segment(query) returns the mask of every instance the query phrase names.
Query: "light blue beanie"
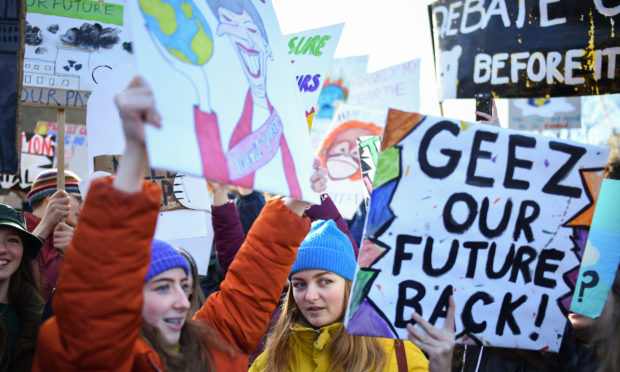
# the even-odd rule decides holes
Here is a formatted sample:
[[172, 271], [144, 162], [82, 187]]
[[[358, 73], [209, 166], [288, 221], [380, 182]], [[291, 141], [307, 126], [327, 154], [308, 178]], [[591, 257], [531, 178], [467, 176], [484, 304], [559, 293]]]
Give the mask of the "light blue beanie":
[[179, 267], [183, 269], [188, 276], [189, 274], [189, 266], [187, 261], [176, 249], [166, 242], [157, 239], [153, 239], [151, 245], [151, 262], [147, 274], [145, 278], [145, 282], [167, 270]]
[[324, 270], [332, 272], [350, 281], [353, 281], [356, 268], [356, 262], [352, 245], [349, 239], [337, 226], [333, 220], [326, 220], [324, 221], [316, 221], [313, 223], [310, 231], [300, 245], [296, 261], [292, 266], [291, 275], [297, 272], [305, 270], [314, 269]]

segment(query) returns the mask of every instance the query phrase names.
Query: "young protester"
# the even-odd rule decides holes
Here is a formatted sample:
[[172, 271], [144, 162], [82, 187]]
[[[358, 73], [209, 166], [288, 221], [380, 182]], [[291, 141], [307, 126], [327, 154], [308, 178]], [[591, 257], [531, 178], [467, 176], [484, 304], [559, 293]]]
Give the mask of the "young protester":
[[0, 371], [30, 371], [35, 348], [39, 323], [44, 304], [39, 292], [37, 283], [33, 274], [33, 260], [38, 255], [42, 245], [41, 240], [27, 231], [22, 215], [8, 205], [0, 204]]
[[334, 221], [314, 221], [311, 230], [301, 244], [297, 258], [291, 270], [289, 289], [282, 307], [282, 314], [272, 333], [268, 337], [266, 350], [258, 357], [250, 368], [251, 372], [266, 371], [427, 371], [430, 366], [432, 371], [450, 371], [451, 358], [454, 341], [453, 318], [455, 305], [452, 301], [448, 312], [445, 331], [437, 330], [419, 317], [414, 318], [428, 333], [409, 328], [410, 339], [425, 348], [433, 346], [427, 350], [431, 358], [430, 365], [421, 351], [411, 343], [398, 340], [349, 335], [342, 324], [351, 289], [356, 267], [356, 263], [351, 243], [348, 237], [338, 229]]
[[185, 291], [187, 283], [187, 264], [178, 253], [153, 238], [161, 197], [161, 187], [145, 182], [141, 177], [147, 158], [144, 141], [144, 127], [148, 122], [158, 126], [159, 120], [150, 87], [138, 76], [115, 99], [123, 124], [127, 146], [115, 177], [93, 181], [76, 232], [65, 257], [61, 280], [57, 287], [54, 306], [56, 315], [41, 325], [33, 371], [195, 371], [247, 371], [248, 355], [257, 345], [265, 330], [293, 264], [298, 247], [310, 228], [310, 219], [301, 216], [308, 204], [288, 198], [269, 202], [264, 208], [230, 267], [219, 292], [212, 294], [191, 321], [189, 317], [190, 305]]
[[49, 169], [38, 174], [35, 178], [28, 196], [29, 202], [33, 209], [32, 213], [24, 213], [28, 230], [44, 241], [44, 245], [38, 258], [39, 271], [42, 282], [42, 298], [47, 301], [58, 280], [64, 253], [73, 235], [73, 229], [77, 225], [81, 202], [78, 184], [81, 179], [71, 171], [65, 170], [65, 191], [57, 190], [57, 169]]
[[[227, 186], [217, 182], [208, 182], [213, 192], [212, 221], [214, 232], [214, 245], [221, 273], [225, 277], [228, 268], [237, 253], [245, 238], [242, 226], [242, 220], [239, 215], [238, 210], [228, 197], [227, 192]], [[305, 215], [309, 217], [312, 221], [329, 219], [334, 221], [340, 230], [348, 236], [354, 249], [354, 255], [357, 256], [359, 250], [349, 233], [347, 225], [330, 197], [326, 194], [321, 194], [321, 205], [314, 205], [305, 210]], [[327, 181], [326, 171], [319, 169], [320, 163], [317, 158], [313, 166], [317, 171], [311, 180], [318, 190], [325, 190]], [[268, 332], [273, 328], [280, 316], [281, 307], [279, 306], [274, 309], [269, 325]], [[266, 340], [264, 336], [259, 345], [250, 357], [250, 363], [263, 352]], [[283, 298], [288, 289], [286, 285], [283, 294]]]

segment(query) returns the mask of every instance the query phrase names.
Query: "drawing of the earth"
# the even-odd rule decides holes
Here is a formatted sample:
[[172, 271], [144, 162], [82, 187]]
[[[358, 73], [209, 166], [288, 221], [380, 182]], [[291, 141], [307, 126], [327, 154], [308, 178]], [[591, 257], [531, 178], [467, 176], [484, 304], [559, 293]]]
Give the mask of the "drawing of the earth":
[[210, 58], [213, 52], [213, 38], [210, 28], [202, 14], [192, 0], [139, 0], [140, 9], [150, 32], [172, 56], [184, 62], [196, 65], [204, 65]]

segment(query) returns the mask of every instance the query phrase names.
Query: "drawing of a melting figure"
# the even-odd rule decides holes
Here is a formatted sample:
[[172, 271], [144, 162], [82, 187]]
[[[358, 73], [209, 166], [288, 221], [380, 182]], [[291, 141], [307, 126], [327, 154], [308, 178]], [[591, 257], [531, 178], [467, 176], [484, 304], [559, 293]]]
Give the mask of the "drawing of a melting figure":
[[[176, 68], [182, 72], [191, 70], [191, 65], [200, 67], [201, 73], [185, 73], [196, 89], [199, 102], [194, 107], [194, 122], [202, 163], [204, 177], [249, 188], [254, 188], [256, 172], [265, 166], [269, 167], [269, 176], [273, 178], [278, 172], [287, 185], [291, 196], [301, 199], [301, 192], [292, 156], [284, 134], [282, 120], [270, 102], [267, 91], [267, 66], [272, 57], [267, 34], [259, 12], [249, 0], [207, 0], [207, 4], [218, 21], [216, 31], [218, 38], [227, 36], [235, 51], [249, 87], [227, 147], [222, 145], [218, 115], [210, 107], [207, 77], [202, 67], [210, 59], [214, 49], [212, 34], [204, 17], [191, 1], [167, 0], [139, 0], [149, 30], [160, 44], [156, 43]], [[162, 17], [167, 10], [167, 19], [176, 24], [166, 32], [159, 27]], [[169, 40], [177, 45], [168, 44], [161, 40]], [[205, 40], [198, 46], [200, 37]], [[185, 62], [184, 66], [179, 66], [179, 61]], [[188, 13], [192, 18], [186, 22]], [[160, 37], [156, 30], [165, 35]], [[193, 59], [187, 57], [198, 56]]]

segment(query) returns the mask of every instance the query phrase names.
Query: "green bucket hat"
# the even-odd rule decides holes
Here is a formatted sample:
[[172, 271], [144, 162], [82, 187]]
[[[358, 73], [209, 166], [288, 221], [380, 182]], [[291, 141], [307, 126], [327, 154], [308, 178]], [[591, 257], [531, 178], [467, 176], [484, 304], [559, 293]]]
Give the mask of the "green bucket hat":
[[11, 227], [19, 231], [23, 239], [24, 246], [29, 252], [32, 258], [34, 258], [38, 255], [43, 243], [41, 239], [27, 231], [23, 216], [22, 214], [11, 207], [5, 204], [0, 203], [0, 226], [6, 226]]

